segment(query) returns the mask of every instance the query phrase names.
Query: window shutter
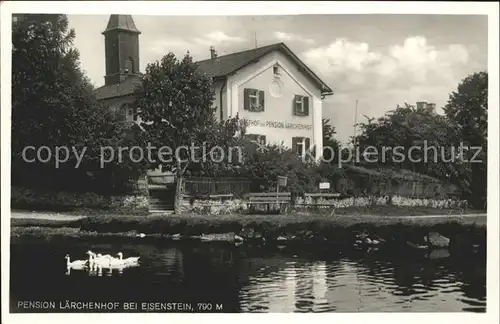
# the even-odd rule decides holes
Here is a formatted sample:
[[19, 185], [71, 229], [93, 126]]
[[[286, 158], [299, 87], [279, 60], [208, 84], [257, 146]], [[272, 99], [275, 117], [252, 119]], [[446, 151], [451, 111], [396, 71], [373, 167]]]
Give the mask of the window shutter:
[[246, 89], [245, 87], [244, 92], [244, 110], [248, 110], [250, 109], [249, 104], [249, 99], [250, 89]]
[[292, 150], [293, 152], [297, 152], [297, 145], [299, 138], [297, 137], [292, 137]]
[[138, 117], [138, 109], [135, 105], [133, 108], [133, 120], [136, 121], [137, 121]]
[[293, 104], [292, 102], [292, 107], [293, 115], [298, 115], [298, 111], [297, 107], [298, 103], [297, 102], [300, 98], [300, 96], [298, 95], [294, 95]]
[[304, 150], [306, 151], [310, 149], [310, 138], [305, 138], [305, 146]]
[[259, 104], [261, 108], [262, 111], [264, 111], [265, 107], [265, 93], [264, 91], [260, 91], [258, 92], [259, 96], [258, 94], [259, 100]]
[[262, 145], [266, 145], [266, 137], [265, 135], [261, 135], [259, 139], [260, 144]]
[[309, 97], [305, 96], [303, 99], [304, 105], [304, 111], [303, 115], [305, 116], [309, 116]]

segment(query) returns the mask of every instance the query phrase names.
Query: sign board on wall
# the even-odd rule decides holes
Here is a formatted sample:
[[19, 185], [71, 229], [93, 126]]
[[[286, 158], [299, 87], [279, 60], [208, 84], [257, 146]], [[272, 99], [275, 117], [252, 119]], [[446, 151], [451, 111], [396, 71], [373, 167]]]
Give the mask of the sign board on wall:
[[319, 189], [330, 189], [330, 183], [328, 182], [321, 182], [323, 183], [319, 183]]
[[282, 176], [278, 176], [277, 178], [278, 184], [278, 186], [286, 187], [287, 183], [287, 177]]
[[249, 126], [269, 127], [272, 128], [293, 129], [297, 129], [312, 130], [312, 125], [304, 124], [291, 123], [276, 121], [251, 120], [247, 119], [248, 125]]

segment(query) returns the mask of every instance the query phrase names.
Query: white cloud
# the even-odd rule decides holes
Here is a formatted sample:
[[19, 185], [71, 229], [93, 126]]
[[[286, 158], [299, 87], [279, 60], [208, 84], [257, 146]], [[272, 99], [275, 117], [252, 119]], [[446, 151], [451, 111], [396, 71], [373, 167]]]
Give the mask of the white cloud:
[[182, 39], [170, 38], [165, 38], [159, 39], [150, 43], [153, 45], [148, 48], [148, 52], [157, 55], [164, 55], [170, 51], [188, 51], [191, 46], [190, 42]]
[[176, 37], [165, 37], [152, 39], [149, 43], [151, 44], [145, 56], [153, 55], [157, 60], [157, 56], [161, 56], [171, 51], [178, 55], [182, 55], [189, 51], [191, 55], [197, 59], [204, 59], [209, 53], [209, 47], [214, 45], [217, 49], [217, 45], [224, 44], [233, 44], [245, 42], [245, 39], [241, 37], [231, 36], [219, 31], [215, 31], [204, 35], [203, 37], [180, 38]]
[[208, 39], [220, 42], [228, 41], [231, 42], [241, 42], [245, 41], [245, 39], [241, 37], [236, 37], [230, 36], [221, 31], [217, 31], [209, 34], [207, 36]]
[[273, 36], [277, 39], [283, 41], [281, 42], [293, 41], [300, 42], [311, 45], [315, 43], [315, 39], [306, 38], [299, 35], [284, 32], [278, 31], [274, 31]]
[[[365, 85], [373, 89], [394, 86], [407, 89], [414, 85], [423, 84], [429, 85], [455, 84], [459, 81], [456, 74], [458, 68], [465, 68], [469, 62], [469, 51], [465, 46], [457, 44], [450, 45], [440, 48], [429, 45], [425, 37], [416, 36], [405, 39], [403, 43], [391, 46], [383, 51], [372, 51], [367, 43], [351, 42], [345, 39], [339, 39], [327, 46], [310, 49], [303, 54], [306, 62], [326, 77], [336, 78], [336, 75], [348, 76], [350, 80], [356, 80], [355, 84], [360, 84], [361, 78], [365, 81]], [[362, 78], [354, 74], [363, 74]]]
[[315, 48], [307, 51], [304, 53], [305, 59], [310, 64], [317, 67], [318, 71], [323, 71], [323, 74], [348, 70], [362, 71], [366, 66], [380, 59], [380, 54], [375, 52], [370, 51], [368, 43], [360, 43], [350, 42], [345, 39], [339, 39], [327, 46]]
[[198, 44], [207, 46], [214, 45], [222, 43], [240, 43], [245, 41], [245, 39], [241, 37], [231, 36], [228, 35], [223, 32], [219, 31], [215, 31], [207, 34], [203, 37], [194, 38], [193, 41]]
[[303, 53], [304, 61], [320, 74], [336, 93], [325, 106], [324, 114], [331, 118], [339, 133], [341, 140], [347, 140], [348, 134], [352, 134], [353, 109], [356, 99], [359, 99], [359, 121], [363, 114], [375, 117], [381, 116], [389, 109], [394, 109], [396, 105], [405, 103], [414, 104], [420, 100], [427, 100], [436, 103], [438, 111], [446, 103], [448, 96], [457, 86], [461, 79], [478, 69], [478, 64], [473, 60], [474, 54], [474, 49], [458, 44], [432, 46], [425, 37], [419, 36], [407, 37], [402, 43], [373, 50], [367, 43], [355, 42], [344, 39], [339, 39], [326, 46], [310, 49]]

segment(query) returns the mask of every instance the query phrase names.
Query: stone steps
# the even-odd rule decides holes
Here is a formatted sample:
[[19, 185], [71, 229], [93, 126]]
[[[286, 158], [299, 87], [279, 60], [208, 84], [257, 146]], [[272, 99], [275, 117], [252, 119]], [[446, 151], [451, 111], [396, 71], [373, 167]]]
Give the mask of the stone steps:
[[164, 213], [173, 212], [174, 208], [175, 195], [175, 191], [171, 190], [150, 190], [149, 194], [149, 198], [150, 212], [155, 213]]

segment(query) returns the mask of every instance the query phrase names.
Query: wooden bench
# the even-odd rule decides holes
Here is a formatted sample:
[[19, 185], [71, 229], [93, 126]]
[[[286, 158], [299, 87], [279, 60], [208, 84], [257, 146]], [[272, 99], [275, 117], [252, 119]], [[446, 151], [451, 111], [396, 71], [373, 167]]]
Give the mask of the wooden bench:
[[200, 195], [193, 196], [185, 194], [182, 196], [187, 199], [193, 198], [202, 199], [228, 199], [233, 197], [234, 195], [231, 193], [227, 193], [229, 194], [218, 194]]
[[246, 203], [249, 208], [249, 210], [253, 210], [256, 205], [262, 205], [266, 206], [267, 213], [271, 210], [271, 206], [274, 205], [278, 207], [278, 213], [285, 211], [291, 202], [291, 192], [285, 192], [277, 193], [269, 192], [267, 193], [250, 193], [244, 196], [247, 201]]

